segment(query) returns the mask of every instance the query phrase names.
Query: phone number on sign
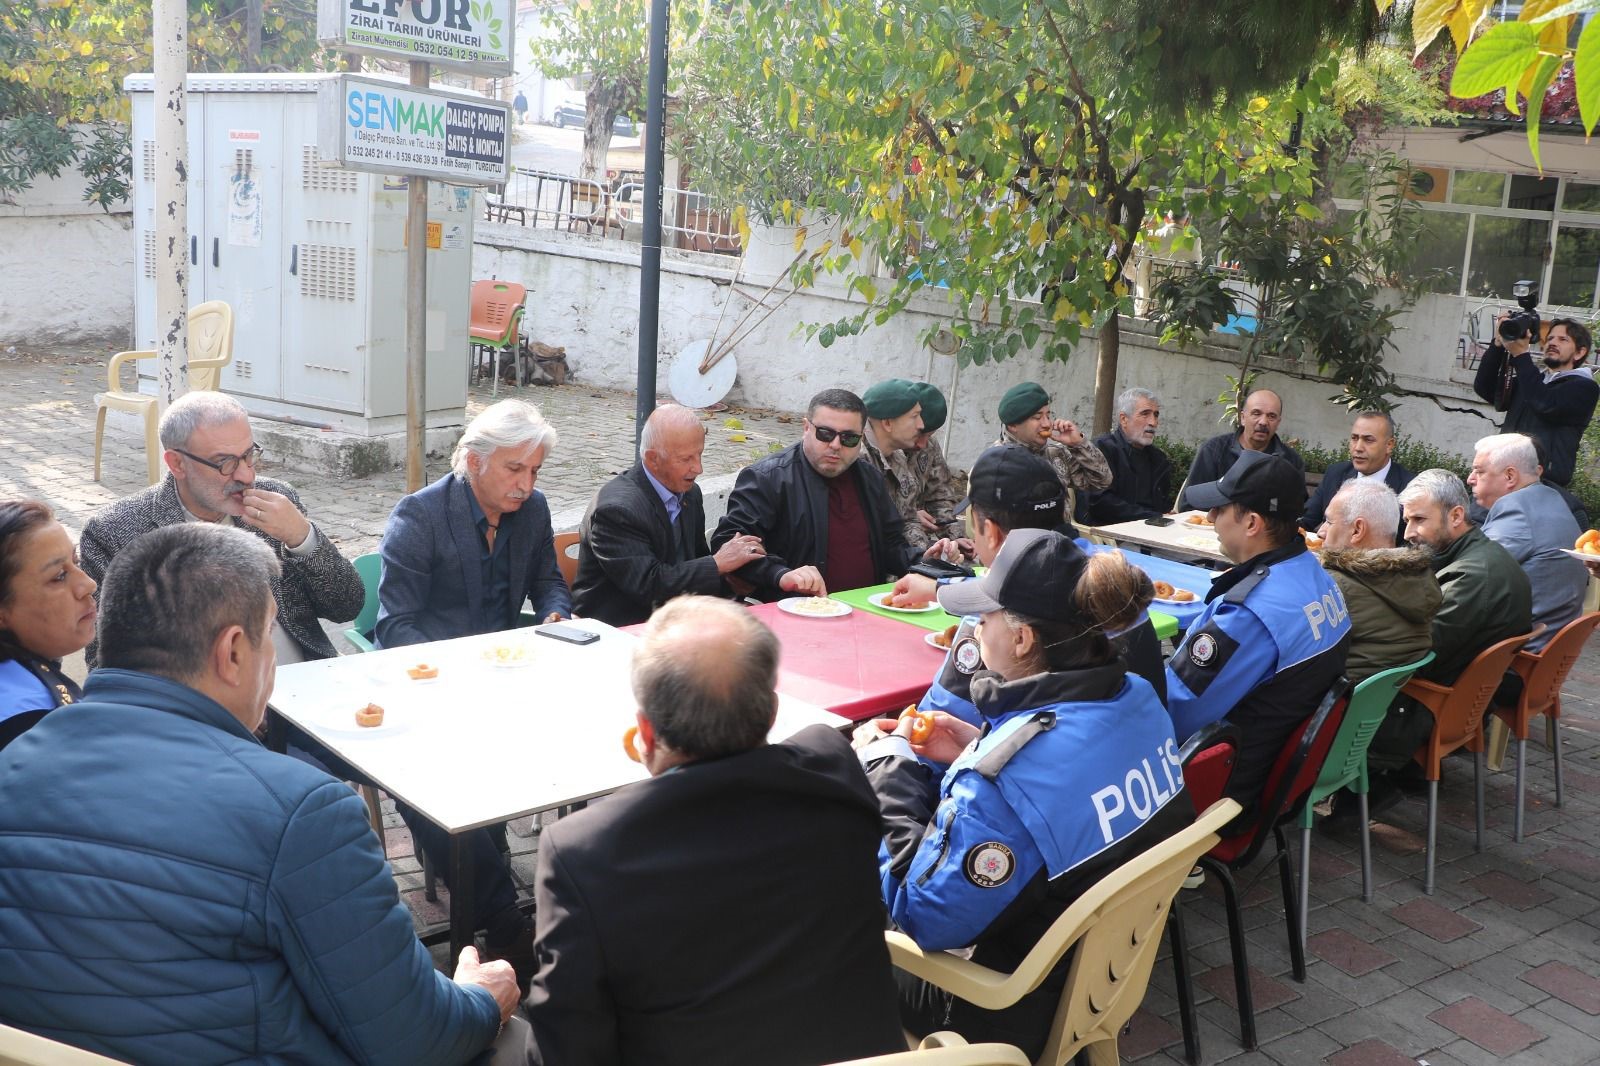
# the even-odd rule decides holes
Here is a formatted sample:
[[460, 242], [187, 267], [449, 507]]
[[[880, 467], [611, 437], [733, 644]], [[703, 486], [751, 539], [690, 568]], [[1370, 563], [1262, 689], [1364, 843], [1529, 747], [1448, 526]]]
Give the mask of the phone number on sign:
[[355, 159], [371, 159], [397, 163], [407, 163], [438, 168], [449, 166], [449, 161], [437, 155], [382, 147], [368, 147], [357, 145], [352, 145], [347, 148], [347, 157]]

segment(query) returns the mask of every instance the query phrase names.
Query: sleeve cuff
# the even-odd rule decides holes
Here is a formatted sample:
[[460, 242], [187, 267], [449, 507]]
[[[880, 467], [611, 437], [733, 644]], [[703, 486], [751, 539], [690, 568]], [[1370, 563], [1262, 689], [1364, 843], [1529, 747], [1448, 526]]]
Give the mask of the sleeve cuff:
[[882, 739], [874, 741], [858, 753], [863, 767], [880, 759], [894, 757], [917, 758], [908, 741], [904, 736], [887, 735]]
[[313, 554], [319, 545], [319, 535], [314, 523], [308, 523], [308, 533], [300, 545], [294, 547], [284, 546], [286, 554], [299, 558], [307, 557]]

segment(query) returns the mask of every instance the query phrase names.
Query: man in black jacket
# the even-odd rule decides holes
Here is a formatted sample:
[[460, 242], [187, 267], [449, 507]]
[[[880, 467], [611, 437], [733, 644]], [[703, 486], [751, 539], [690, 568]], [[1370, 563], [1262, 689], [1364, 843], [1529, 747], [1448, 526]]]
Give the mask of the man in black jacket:
[[[1273, 455], [1283, 459], [1304, 475], [1304, 461], [1297, 451], [1282, 440], [1278, 434], [1283, 405], [1280, 397], [1269, 389], [1258, 389], [1246, 396], [1235, 430], [1217, 435], [1203, 442], [1197, 451], [1187, 478], [1187, 484], [1193, 486], [1220, 480], [1246, 451]], [[1188, 499], [1188, 489], [1180, 493], [1177, 510], [1194, 509], [1197, 505]]]
[[1119, 397], [1117, 403], [1118, 428], [1093, 441], [1105, 457], [1113, 478], [1111, 487], [1090, 497], [1083, 519], [1097, 525], [1155, 517], [1166, 513], [1172, 503], [1171, 460], [1154, 443], [1159, 423], [1161, 402], [1149, 389], [1130, 388]]
[[739, 579], [752, 585], [758, 597], [772, 601], [787, 595], [825, 596], [829, 588], [844, 590], [874, 585], [898, 577], [921, 555], [906, 542], [900, 516], [888, 494], [882, 474], [869, 463], [860, 463], [866, 413], [862, 399], [845, 389], [827, 389], [810, 400], [801, 442], [742, 469], [710, 546], [717, 551], [741, 534], [759, 537], [765, 552], [740, 570]]
[[[1397, 495], [1408, 485], [1413, 475], [1409, 470], [1392, 460], [1396, 434], [1392, 417], [1384, 411], [1368, 410], [1357, 414], [1350, 436], [1349, 451], [1350, 459], [1333, 465], [1327, 469], [1319, 486], [1308, 502], [1299, 523], [1302, 528], [1315, 533], [1326, 520], [1328, 506], [1343, 484], [1358, 477], [1382, 480]], [[1396, 541], [1403, 539], [1403, 523], [1396, 531]]]
[[782, 743], [766, 742], [776, 715], [777, 638], [747, 612], [729, 602], [683, 596], [657, 611], [633, 661], [639, 755], [652, 776], [544, 830], [536, 879], [539, 969], [526, 1007], [538, 1047], [532, 1061], [550, 1066], [808, 1066], [903, 1050], [876, 866], [881, 824], [877, 802], [845, 738], [827, 726], [809, 726]]
[[[1590, 353], [1593, 340], [1588, 329], [1574, 319], [1560, 318], [1553, 320], [1544, 343], [1543, 367], [1536, 365], [1530, 353], [1531, 336], [1502, 343], [1498, 334], [1481, 359], [1473, 389], [1483, 399], [1506, 411], [1501, 433], [1525, 433], [1544, 444], [1548, 457], [1543, 476], [1563, 487], [1571, 481], [1582, 436], [1600, 399], [1600, 385], [1595, 382], [1593, 368], [1583, 365]], [[1508, 396], [1501, 386], [1508, 359], [1515, 377]]]
[[645, 621], [656, 607], [681, 594], [728, 595], [730, 591], [722, 576], [738, 570], [763, 554], [759, 538], [742, 534], [729, 539], [714, 556], [707, 545], [702, 494], [695, 480], [700, 475], [707, 430], [692, 410], [669, 403], [654, 410], [641, 433], [641, 460], [601, 488], [583, 522], [578, 568], [573, 593], [576, 613], [621, 627]]

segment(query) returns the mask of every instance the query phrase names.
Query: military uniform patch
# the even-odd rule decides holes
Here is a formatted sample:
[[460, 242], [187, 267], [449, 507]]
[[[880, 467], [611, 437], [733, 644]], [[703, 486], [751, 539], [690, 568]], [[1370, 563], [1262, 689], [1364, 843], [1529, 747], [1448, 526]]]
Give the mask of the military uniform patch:
[[981, 648], [976, 638], [969, 636], [958, 641], [953, 651], [952, 660], [957, 669], [964, 674], [972, 674], [982, 665]]
[[1014, 853], [1005, 845], [996, 841], [988, 841], [975, 846], [968, 853], [964, 862], [964, 870], [969, 881], [981, 888], [996, 888], [1008, 881], [1015, 869]]
[[1217, 643], [1211, 634], [1202, 632], [1195, 637], [1190, 646], [1189, 656], [1194, 665], [1200, 667], [1205, 667], [1210, 665], [1216, 657], [1217, 649]]

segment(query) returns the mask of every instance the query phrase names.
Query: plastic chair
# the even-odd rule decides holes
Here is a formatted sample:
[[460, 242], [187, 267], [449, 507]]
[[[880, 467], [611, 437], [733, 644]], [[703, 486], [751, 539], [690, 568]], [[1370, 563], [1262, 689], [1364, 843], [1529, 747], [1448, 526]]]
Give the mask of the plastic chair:
[[[158, 438], [159, 403], [157, 396], [122, 390], [120, 379], [123, 364], [157, 357], [156, 351], [135, 350], [116, 353], [108, 363], [108, 391], [95, 396], [97, 412], [94, 445], [94, 481], [101, 481], [101, 463], [104, 429], [108, 410], [116, 410], [140, 415], [144, 423], [148, 481], [153, 486], [161, 480], [161, 449]], [[230, 305], [222, 301], [209, 301], [191, 308], [188, 314], [186, 365], [188, 390], [217, 391], [221, 369], [231, 361], [233, 340], [233, 313]]]
[[881, 1055], [837, 1064], [833, 1066], [1030, 1066], [1029, 1061], [1021, 1050], [1011, 1045], [992, 1043], [969, 1045], [959, 1034], [944, 1031], [930, 1034], [921, 1041], [917, 1050]]
[[1224, 798], [1203, 812], [1193, 825], [1134, 858], [1100, 880], [1069, 906], [1011, 973], [1001, 973], [944, 951], [925, 952], [901, 931], [885, 932], [891, 959], [896, 966], [984, 1009], [1002, 1010], [1037, 988], [1068, 952], [1076, 948], [1045, 1047], [1036, 1063], [1062, 1066], [1083, 1049], [1093, 1066], [1115, 1066], [1120, 1031], [1142, 1003], [1173, 899], [1198, 856], [1218, 842], [1218, 830], [1240, 814], [1238, 802]]
[[376, 649], [365, 635], [375, 624], [379, 608], [378, 587], [381, 574], [381, 556], [376, 551], [356, 557], [351, 563], [361, 579], [364, 590], [364, 601], [360, 612], [342, 634], [360, 652], [370, 652]]
[[1519, 843], [1523, 840], [1526, 755], [1526, 747], [1531, 720], [1541, 714], [1547, 716], [1549, 742], [1554, 754], [1555, 774], [1555, 807], [1562, 807], [1564, 799], [1562, 751], [1559, 722], [1561, 711], [1561, 690], [1592, 632], [1600, 622], [1600, 611], [1579, 616], [1556, 633], [1540, 652], [1518, 651], [1511, 664], [1523, 681], [1522, 694], [1513, 708], [1491, 704], [1490, 711], [1504, 723], [1517, 742], [1516, 796], [1514, 818], [1514, 840]]
[[1430, 739], [1414, 753], [1413, 758], [1422, 768], [1428, 784], [1428, 802], [1424, 893], [1430, 895], [1434, 892], [1437, 826], [1437, 795], [1443, 757], [1464, 747], [1474, 755], [1476, 826], [1476, 851], [1482, 852], [1484, 835], [1483, 771], [1484, 767], [1483, 720], [1490, 701], [1520, 648], [1544, 629], [1542, 625], [1530, 633], [1508, 638], [1486, 648], [1464, 670], [1449, 688], [1415, 677], [1403, 687], [1402, 692], [1430, 710], [1436, 719]]
[[[1414, 663], [1385, 670], [1362, 681], [1353, 690], [1340, 727], [1334, 738], [1320, 773], [1301, 810], [1300, 911], [1303, 918], [1309, 912], [1309, 892], [1311, 831], [1315, 817], [1314, 805], [1348, 785], [1358, 797], [1363, 885], [1362, 902], [1372, 901], [1372, 872], [1368, 815], [1369, 786], [1367, 752], [1372, 739], [1388, 712], [1402, 686], [1419, 670], [1434, 659], [1432, 651]], [[1302, 920], [1301, 933], [1303, 951], [1305, 929]]]
[[98, 1066], [102, 1064], [116, 1064], [120, 1061], [62, 1043], [16, 1028], [0, 1025], [0, 1066]]
[[[484, 354], [493, 353], [493, 368], [492, 395], [497, 395], [501, 355], [509, 349], [514, 352], [520, 336], [519, 331], [526, 295], [525, 287], [517, 283], [490, 279], [472, 282], [469, 324], [469, 342], [473, 376], [480, 374]], [[519, 366], [518, 385], [522, 384]]]
[[559, 569], [569, 588], [574, 584], [578, 568], [578, 556], [580, 540], [580, 534], [574, 531], [554, 535], [553, 545]]

